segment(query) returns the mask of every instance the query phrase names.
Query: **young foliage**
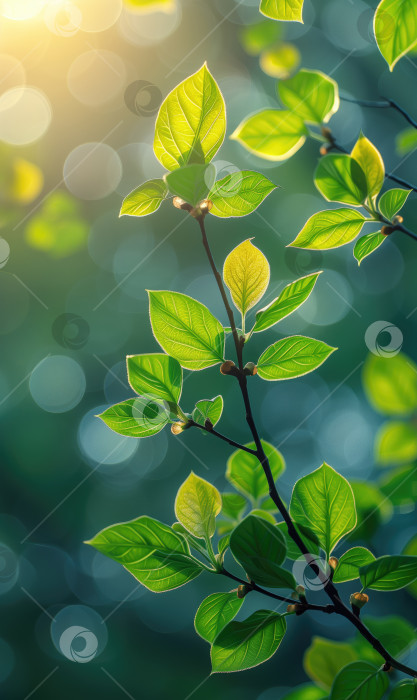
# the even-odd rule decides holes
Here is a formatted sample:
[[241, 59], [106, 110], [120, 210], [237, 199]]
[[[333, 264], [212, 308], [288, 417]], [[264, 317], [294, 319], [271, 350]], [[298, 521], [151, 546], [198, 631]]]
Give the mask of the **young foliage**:
[[328, 345], [324, 342], [302, 336], [292, 336], [278, 341], [266, 349], [259, 358], [257, 365], [258, 373], [261, 378], [270, 381], [289, 379], [302, 376], [318, 368], [336, 349]]
[[215, 593], [209, 596], [202, 602], [197, 611], [194, 622], [195, 629], [198, 635], [210, 643], [214, 642], [216, 638], [228, 623], [232, 621], [239, 611], [245, 599], [239, 599], [234, 592], [228, 593]]
[[260, 12], [266, 16], [276, 20], [287, 21], [292, 21], [303, 22], [302, 17], [302, 13], [304, 0], [261, 0], [260, 8]]
[[212, 203], [211, 214], [220, 218], [224, 218], [245, 216], [255, 211], [263, 201], [277, 186], [272, 183], [269, 179], [262, 174], [247, 170], [230, 173], [214, 184], [210, 190], [208, 198]]
[[223, 278], [230, 291], [235, 306], [241, 312], [243, 333], [245, 326], [245, 319], [246, 313], [262, 299], [269, 284], [270, 276], [270, 270], [268, 261], [261, 251], [252, 244], [250, 238], [237, 246], [226, 258], [223, 270]]
[[259, 332], [269, 328], [299, 308], [308, 298], [312, 292], [320, 272], [317, 272], [306, 276], [288, 284], [282, 291], [279, 296], [275, 299], [267, 306], [257, 311], [255, 324], [251, 332]]
[[318, 71], [302, 69], [293, 77], [278, 83], [278, 95], [286, 107], [301, 117], [305, 122], [318, 125], [327, 123], [331, 117], [339, 108], [339, 100], [338, 85], [333, 79]]
[[330, 700], [361, 700], [368, 697], [374, 700], [379, 700], [384, 694], [388, 686], [387, 674], [380, 670], [375, 666], [369, 663], [362, 661], [356, 661], [344, 667], [337, 675], [333, 683], [329, 696]]
[[353, 547], [346, 552], [339, 558], [337, 566], [334, 572], [333, 579], [334, 583], [341, 583], [354, 580], [359, 578], [359, 569], [362, 567], [375, 560], [374, 556], [367, 548], [361, 547]]
[[358, 658], [357, 654], [350, 644], [331, 641], [321, 637], [315, 636], [312, 640], [311, 644], [306, 651], [303, 658], [303, 667], [308, 676], [320, 686], [327, 691], [329, 691], [333, 683], [335, 677], [347, 664], [357, 660]]
[[417, 556], [394, 555], [394, 556], [385, 555], [368, 564], [360, 568], [360, 578], [363, 588], [369, 588], [382, 591], [392, 591], [400, 589], [414, 582], [417, 578]]
[[[262, 468], [256, 456], [244, 451], [238, 450], [232, 454], [227, 463], [226, 477], [231, 484], [241, 493], [250, 499], [254, 504], [258, 503], [260, 499], [268, 494], [268, 488]], [[268, 459], [271, 469], [272, 475], [275, 481], [285, 470], [285, 462], [283, 457], [279, 451], [272, 445], [262, 440], [262, 446]], [[256, 449], [255, 443], [250, 443], [245, 446], [251, 449]]]
[[376, 10], [374, 17], [374, 31], [377, 44], [382, 55], [388, 64], [391, 72], [397, 62], [406, 54], [417, 45], [417, 6], [414, 0], [381, 0]]
[[221, 511], [222, 503], [221, 496], [217, 489], [208, 482], [191, 472], [190, 476], [186, 480], [182, 485], [178, 491], [175, 503], [175, 513], [178, 520], [194, 537], [205, 539], [210, 539], [214, 535], [216, 527], [215, 521], [216, 517]]
[[242, 144], [245, 148], [256, 155], [271, 161], [278, 161], [285, 160], [298, 151], [305, 142], [308, 132], [303, 120], [296, 114], [287, 110], [277, 110], [267, 109], [250, 116], [241, 123], [230, 137]]

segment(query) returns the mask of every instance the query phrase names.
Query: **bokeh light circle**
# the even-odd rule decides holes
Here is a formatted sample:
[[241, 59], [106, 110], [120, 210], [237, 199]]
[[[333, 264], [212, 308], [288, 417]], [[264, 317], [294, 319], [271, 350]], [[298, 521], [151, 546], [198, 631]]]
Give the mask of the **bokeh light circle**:
[[13, 88], [25, 86], [26, 81], [26, 72], [22, 63], [15, 57], [6, 53], [0, 53], [0, 62], [1, 90], [3, 93]]
[[44, 21], [47, 27], [50, 31], [58, 36], [65, 37], [70, 37], [74, 35], [79, 31], [82, 18], [82, 13], [79, 7], [75, 6], [71, 0], [55, 0], [52, 2], [48, 2], [44, 12]]
[[346, 279], [340, 274], [333, 270], [327, 270], [325, 284], [318, 285], [315, 290], [315, 294], [311, 296], [299, 310], [300, 316], [310, 323], [321, 326], [331, 325], [343, 319], [348, 313], [352, 311], [353, 293], [352, 287]]
[[60, 610], [51, 623], [50, 632], [53, 643], [59, 653], [69, 660], [78, 663], [88, 663], [98, 656], [106, 646], [108, 638], [107, 628], [101, 616], [94, 610], [86, 606], [78, 605], [71, 605]]
[[119, 18], [122, 11], [123, 4], [122, 0], [73, 0], [74, 4], [80, 9], [82, 15], [80, 24], [80, 28], [85, 32], [93, 33], [105, 31], [115, 24]]
[[70, 67], [67, 76], [67, 82], [70, 93], [80, 102], [88, 106], [100, 106], [112, 100], [123, 90], [126, 79], [126, 71], [124, 63], [118, 55], [111, 51], [98, 49], [85, 52], [77, 57]]
[[82, 418], [78, 431], [78, 443], [81, 451], [90, 463], [104, 465], [113, 465], [122, 463], [131, 458], [138, 448], [139, 440], [120, 435], [110, 430], [98, 416], [108, 406], [100, 406], [89, 412]]
[[70, 410], [79, 404], [84, 395], [86, 387], [86, 379], [82, 367], [70, 357], [62, 355], [45, 357], [32, 371], [29, 382], [29, 388], [33, 399], [40, 408], [51, 413], [62, 413]]
[[75, 148], [68, 156], [65, 162], [63, 172], [66, 186], [76, 197], [86, 200], [96, 200], [104, 198], [110, 194], [117, 188], [122, 176], [122, 166], [120, 158], [114, 149], [107, 144], [95, 142], [83, 144]]
[[46, 0], [0, 0], [0, 12], [5, 18], [15, 20], [25, 20], [30, 19], [36, 16], [41, 12], [45, 5]]
[[49, 128], [52, 118], [52, 110], [48, 99], [43, 92], [33, 87], [14, 87], [3, 93], [0, 97], [0, 139], [12, 145], [27, 145], [35, 142], [41, 138]]
[[181, 19], [181, 9], [180, 2], [177, 2], [173, 12], [168, 12], [156, 11], [149, 14], [143, 14], [124, 8], [120, 18], [119, 28], [122, 35], [125, 40], [132, 44], [142, 46], [149, 46], [158, 44], [168, 37], [176, 30], [180, 23]]
[[19, 574], [19, 562], [17, 557], [11, 548], [0, 542], [0, 595], [7, 593], [17, 582]]
[[7, 263], [9, 259], [10, 255], [10, 247], [8, 243], [5, 239], [1, 238], [0, 239], [0, 269], [4, 267]]

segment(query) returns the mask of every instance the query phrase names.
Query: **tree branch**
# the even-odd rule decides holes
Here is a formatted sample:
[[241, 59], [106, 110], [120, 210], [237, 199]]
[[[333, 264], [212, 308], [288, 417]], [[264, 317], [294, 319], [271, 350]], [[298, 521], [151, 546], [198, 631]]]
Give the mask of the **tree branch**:
[[247, 447], [222, 434], [217, 431], [212, 427], [207, 427], [200, 424], [192, 420], [188, 424], [189, 427], [196, 427], [217, 437], [232, 446], [256, 456], [257, 454], [256, 450]]
[[253, 415], [247, 385], [247, 378], [243, 371], [243, 346], [237, 332], [233, 312], [228, 301], [222, 278], [217, 270], [211, 251], [205, 229], [203, 214], [198, 219], [205, 249], [225, 306], [233, 334], [240, 371], [236, 373], [246, 410], [246, 420], [251, 431], [256, 447], [256, 455], [264, 471], [269, 487], [269, 494], [287, 525], [289, 534], [305, 558], [307, 563], [323, 584], [323, 588], [333, 603], [334, 612], [341, 615], [350, 621], [362, 635], [382, 657], [388, 665], [398, 669], [417, 679], [417, 671], [402, 664], [391, 656], [379, 641], [355, 614], [352, 610], [343, 603], [336, 588], [330, 579], [315, 563], [315, 559], [309, 552], [295, 527], [291, 517], [277, 491], [268, 459], [263, 449]]
[[383, 98], [383, 101], [377, 101], [363, 100], [351, 98], [340, 96], [341, 100], [359, 105], [368, 108], [392, 108], [402, 115], [405, 119], [413, 128], [417, 129], [417, 122], [399, 105], [395, 101], [388, 98]]

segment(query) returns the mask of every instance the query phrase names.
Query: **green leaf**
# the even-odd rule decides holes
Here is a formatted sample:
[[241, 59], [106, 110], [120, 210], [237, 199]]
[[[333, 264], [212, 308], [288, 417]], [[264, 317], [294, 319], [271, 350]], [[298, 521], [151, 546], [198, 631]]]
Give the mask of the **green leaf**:
[[396, 657], [406, 651], [409, 651], [415, 644], [417, 637], [415, 629], [408, 621], [401, 617], [393, 615], [383, 617], [365, 617], [363, 620], [365, 625], [369, 628], [372, 633], [382, 644], [387, 649], [388, 653]]
[[375, 454], [378, 462], [384, 466], [412, 461], [417, 457], [417, 429], [413, 424], [396, 421], [391, 421], [384, 424], [377, 433], [375, 448]]
[[303, 23], [302, 14], [304, 0], [261, 0], [260, 8], [260, 12], [266, 16], [276, 20], [285, 21], [295, 21]]
[[257, 508], [250, 511], [249, 515], [252, 515], [262, 519], [266, 521], [275, 526], [276, 525], [276, 521], [274, 515], [270, 512], [261, 508]]
[[235, 493], [222, 493], [222, 514], [232, 519], [237, 521], [241, 516], [245, 510], [247, 506], [247, 502], [245, 498], [239, 494]]
[[192, 415], [193, 420], [201, 425], [205, 425], [206, 420], [209, 420], [213, 426], [219, 421], [223, 411], [223, 399], [220, 395], [210, 400], [208, 399], [198, 401]]
[[321, 700], [328, 695], [324, 690], [315, 685], [306, 683], [298, 686], [288, 694], [284, 696], [282, 700]]
[[120, 216], [126, 215], [137, 216], [145, 216], [154, 212], [158, 209], [168, 194], [168, 190], [165, 183], [162, 179], [153, 179], [144, 183], [127, 195], [122, 204], [120, 212]]
[[280, 37], [282, 32], [280, 27], [277, 23], [267, 20], [263, 20], [254, 24], [250, 24], [242, 27], [239, 34], [241, 43], [245, 51], [250, 55], [254, 56], [258, 54], [264, 49], [276, 42]]
[[208, 367], [223, 361], [224, 347], [224, 330], [219, 322], [204, 305], [188, 296], [179, 293], [167, 291], [149, 291], [150, 309], [150, 317], [154, 336], [163, 349], [170, 355], [179, 361], [183, 368], [198, 370]]
[[331, 78], [319, 71], [302, 69], [293, 77], [288, 80], [280, 81], [278, 85], [278, 94], [284, 105], [297, 114], [305, 121], [315, 124], [327, 123], [331, 117], [339, 109], [339, 96], [337, 83]]
[[210, 214], [219, 217], [236, 217], [245, 216], [253, 212], [276, 187], [270, 180], [263, 175], [252, 171], [244, 170], [245, 171], [232, 172], [216, 182], [209, 193], [208, 198], [212, 203]]
[[236, 592], [228, 593], [215, 593], [208, 596], [201, 604], [198, 609], [195, 617], [194, 624], [197, 634], [209, 643], [213, 643], [216, 638], [228, 623], [235, 617], [242, 605], [244, 600], [237, 597]]
[[296, 482], [293, 490], [290, 507], [291, 516], [298, 523], [312, 529], [318, 537], [321, 546], [329, 556], [341, 538], [353, 530], [356, 524], [356, 514], [354, 496], [349, 482], [325, 462], [321, 467]]
[[389, 591], [398, 590], [408, 585], [417, 579], [417, 556], [395, 555], [393, 556], [385, 555], [368, 564], [360, 569], [360, 577], [363, 587], [384, 591]]
[[414, 0], [382, 0], [376, 10], [374, 18], [374, 29], [376, 41], [379, 49], [382, 55], [388, 64], [391, 72], [399, 60], [413, 48], [417, 45], [417, 7]]
[[[311, 528], [294, 523], [297, 531], [301, 537], [308, 550], [309, 553], [315, 555], [319, 555], [319, 542], [317, 537]], [[288, 528], [285, 522], [281, 522], [277, 524], [277, 528], [281, 531], [285, 538], [287, 549], [287, 558], [295, 561], [301, 557], [301, 554], [299, 549], [288, 532]]]
[[361, 481], [351, 481], [351, 485], [354, 493], [357, 516], [357, 525], [355, 529], [355, 540], [370, 540], [380, 527], [391, 518], [393, 510], [390, 502], [375, 485], [369, 482]]
[[354, 239], [360, 232], [366, 219], [361, 213], [351, 209], [343, 208], [344, 209], [327, 210], [319, 212], [311, 216], [307, 221], [305, 225], [296, 238], [290, 245], [290, 247], [314, 249], [319, 250], [339, 247], [348, 243]]
[[389, 190], [382, 195], [378, 203], [378, 207], [381, 214], [387, 219], [391, 221], [395, 215], [399, 212], [404, 205], [411, 191], [405, 189], [395, 188], [390, 190]]
[[353, 547], [342, 555], [340, 558], [332, 579], [334, 583], [342, 583], [348, 581], [354, 580], [359, 578], [359, 568], [375, 560], [375, 556], [367, 549], [363, 547]]
[[396, 142], [396, 150], [400, 156], [404, 156], [414, 151], [417, 146], [417, 132], [415, 128], [411, 126], [405, 129], [398, 133], [395, 140]]
[[367, 187], [367, 193], [370, 200], [374, 199], [379, 193], [383, 185], [385, 176], [385, 169], [383, 160], [380, 153], [372, 143], [361, 133], [351, 153], [352, 158], [359, 164], [365, 176]]
[[127, 368], [129, 384], [136, 393], [140, 395], [149, 395], [167, 402], [178, 403], [181, 395], [182, 387], [182, 369], [178, 361], [173, 358], [163, 354], [156, 353], [145, 355], [133, 355], [127, 356]]
[[301, 148], [305, 141], [308, 133], [304, 122], [298, 115], [286, 110], [277, 110], [267, 109], [250, 116], [240, 124], [230, 138], [236, 140], [248, 150], [258, 156], [271, 161], [280, 161], [288, 158]]
[[244, 321], [247, 311], [257, 304], [264, 295], [269, 283], [270, 277], [270, 270], [268, 260], [260, 250], [252, 244], [250, 238], [240, 244], [230, 252], [225, 261], [223, 269], [223, 276], [225, 283], [230, 291], [233, 302], [242, 315], [242, 326], [244, 326]]
[[274, 612], [266, 610], [258, 610], [242, 622], [230, 622], [220, 633], [213, 644], [211, 651], [212, 672], [229, 672], [238, 671], [254, 667], [268, 660], [276, 651], [286, 633], [286, 623], [285, 618]]
[[389, 700], [417, 700], [417, 683], [416, 679], [404, 679], [393, 688], [389, 697]]
[[127, 400], [112, 406], [99, 415], [102, 421], [116, 433], [129, 437], [142, 438], [152, 436], [160, 432], [172, 417], [171, 413], [163, 403], [148, 397], [140, 397]]
[[168, 96], [161, 105], [156, 122], [154, 144], [154, 151], [157, 158], [168, 171], [193, 163], [206, 163], [210, 162], [223, 142], [226, 126], [226, 115], [224, 101], [218, 86], [205, 64], [201, 69], [178, 85]]
[[[410, 510], [415, 508], [417, 501], [417, 470], [415, 465], [406, 465], [389, 471], [389, 474], [382, 479], [379, 483], [380, 492], [387, 498], [388, 498], [394, 507], [399, 507]], [[407, 554], [412, 552], [403, 552]]]
[[353, 253], [355, 258], [357, 259], [359, 266], [363, 259], [373, 252], [386, 240], [386, 236], [380, 232], [375, 232], [364, 235], [355, 244]]
[[[403, 554], [408, 555], [417, 555], [417, 536], [413, 536], [407, 544], [403, 550]], [[415, 582], [409, 586], [407, 590], [415, 597], [417, 597], [417, 582]]]
[[248, 575], [250, 579], [261, 585], [273, 588], [286, 588], [295, 589], [296, 583], [291, 573], [278, 566], [285, 560], [286, 554], [285, 538], [276, 526], [264, 519], [250, 514], [233, 530], [230, 539], [230, 548], [233, 555]]
[[292, 313], [304, 303], [310, 295], [321, 272], [317, 272], [301, 278], [285, 286], [280, 295], [267, 306], [260, 310], [256, 314], [256, 321], [252, 332], [260, 332], [274, 325], [278, 322]]
[[261, 378], [270, 381], [274, 381], [295, 378], [306, 374], [318, 368], [328, 357], [336, 349], [320, 341], [310, 338], [302, 336], [290, 336], [290, 337], [282, 339], [270, 346], [262, 353], [257, 363], [258, 373]]
[[[237, 450], [229, 458], [227, 464], [226, 477], [233, 486], [245, 496], [249, 497], [254, 503], [268, 494], [269, 490], [268, 484], [263, 469], [257, 458], [249, 453], [241, 450]], [[285, 462], [281, 453], [271, 444], [261, 439], [262, 446], [269, 462], [274, 481], [285, 471]], [[251, 449], [256, 449], [256, 445], [254, 442], [244, 445]]]
[[150, 590], [156, 592], [171, 590], [183, 585], [197, 577], [203, 569], [199, 562], [190, 556], [188, 545], [184, 539], [170, 528], [157, 520], [146, 516], [142, 516], [132, 521], [111, 526], [103, 530], [87, 543], [107, 556], [123, 565], [136, 579]]
[[335, 679], [330, 693], [329, 700], [363, 700], [366, 698], [373, 700], [380, 700], [389, 685], [389, 681], [385, 672], [381, 671], [375, 666], [366, 662], [360, 661], [356, 661], [344, 667], [337, 675]]
[[[375, 409], [386, 415], [407, 415], [417, 410], [417, 367], [411, 359], [402, 353], [389, 357], [381, 357], [371, 353], [366, 360], [363, 371], [363, 382], [368, 399]], [[387, 323], [387, 331], [391, 328]], [[378, 351], [377, 340], [375, 342]]]
[[358, 656], [350, 644], [327, 640], [321, 637], [314, 636], [311, 644], [306, 651], [303, 658], [303, 664], [306, 674], [323, 688], [329, 690], [333, 682], [335, 677], [346, 664], [357, 660]]
[[182, 524], [178, 522], [173, 522], [172, 529], [176, 532], [180, 533], [190, 546], [200, 552], [207, 560], [209, 557], [207, 549], [206, 544], [199, 539], [193, 536]]
[[367, 184], [365, 175], [362, 169], [356, 160], [349, 155], [343, 154], [330, 154], [323, 157], [319, 162], [315, 172], [314, 181], [317, 188], [324, 198], [330, 201], [340, 202], [357, 206], [361, 206], [364, 202], [367, 196]]
[[230, 535], [226, 535], [222, 537], [221, 537], [218, 542], [218, 551], [221, 555], [225, 553], [229, 546], [230, 542]]
[[210, 538], [214, 535], [216, 527], [215, 520], [216, 516], [220, 513], [222, 506], [221, 496], [217, 489], [208, 482], [191, 472], [189, 476], [181, 486], [178, 491], [175, 502], [175, 514], [180, 523], [195, 537], [204, 539]]
[[259, 59], [261, 68], [263, 72], [272, 77], [286, 80], [298, 67], [301, 61], [301, 55], [298, 49], [293, 43], [281, 42], [280, 43], [263, 51]]
[[164, 180], [171, 194], [179, 197], [193, 206], [195, 206], [205, 199], [214, 183], [216, 170], [214, 164], [194, 164], [182, 167], [164, 175]]

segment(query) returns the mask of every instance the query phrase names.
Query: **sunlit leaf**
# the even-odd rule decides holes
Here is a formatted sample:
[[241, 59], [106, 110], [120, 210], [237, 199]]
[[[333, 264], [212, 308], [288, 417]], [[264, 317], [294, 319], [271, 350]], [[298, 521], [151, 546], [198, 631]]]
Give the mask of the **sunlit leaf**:
[[372, 199], [378, 195], [384, 182], [385, 174], [385, 169], [383, 160], [380, 153], [374, 145], [361, 133], [350, 155], [357, 161], [365, 175], [367, 186], [368, 197]]
[[330, 154], [323, 157], [319, 162], [315, 172], [314, 181], [317, 188], [326, 200], [361, 206], [367, 197], [367, 184], [365, 175], [362, 169], [356, 160], [350, 156], [345, 154]]
[[10, 178], [8, 178], [6, 196], [14, 202], [24, 205], [28, 204], [37, 198], [42, 190], [44, 182], [44, 177], [41, 169], [33, 163], [23, 158], [18, 157], [12, 159]]
[[286, 110], [277, 110], [267, 109], [250, 116], [240, 124], [231, 137], [241, 143], [246, 149], [259, 156], [268, 160], [275, 161], [285, 160], [294, 154], [304, 144], [307, 134], [307, 129], [303, 121], [298, 115]]
[[410, 462], [417, 458], [417, 429], [413, 424], [397, 421], [391, 421], [384, 424], [379, 430], [376, 438], [375, 451], [377, 460], [382, 466]]
[[171, 194], [179, 197], [193, 206], [195, 206], [205, 199], [214, 183], [216, 170], [214, 164], [193, 164], [178, 168], [172, 172], [164, 175], [164, 181]]
[[270, 18], [282, 21], [294, 21], [303, 22], [302, 13], [304, 0], [261, 0], [260, 8], [260, 12]]
[[197, 634], [209, 643], [213, 643], [218, 635], [224, 628], [236, 615], [244, 602], [243, 598], [239, 599], [234, 591], [229, 593], [214, 593], [207, 597], [201, 604], [198, 609], [195, 617], [194, 624]]
[[397, 134], [396, 139], [396, 149], [399, 155], [403, 156], [408, 154], [414, 151], [417, 146], [417, 130], [413, 127], [409, 127]]
[[353, 491], [348, 481], [325, 462], [321, 467], [296, 482], [293, 490], [290, 507], [291, 516], [297, 523], [310, 527], [318, 537], [322, 547], [329, 556], [340, 539], [354, 529], [357, 519]]
[[165, 426], [171, 420], [172, 416], [166, 406], [158, 400], [147, 397], [138, 396], [138, 397], [124, 401], [107, 409], [99, 416], [107, 426], [117, 433], [129, 437], [142, 438], [152, 436], [160, 432]]
[[411, 191], [409, 190], [398, 188], [390, 189], [382, 195], [378, 203], [378, 207], [381, 214], [387, 219], [391, 221], [395, 215], [399, 212], [404, 205]]
[[260, 66], [264, 73], [272, 77], [282, 79], [288, 78], [298, 67], [301, 61], [301, 55], [297, 47], [293, 44], [285, 42], [281, 42], [277, 46], [268, 48], [261, 52], [260, 60]]
[[282, 33], [280, 25], [269, 20], [263, 20], [254, 24], [250, 24], [243, 26], [239, 34], [241, 43], [246, 52], [251, 55], [256, 55], [279, 39]]
[[340, 583], [353, 580], [359, 578], [359, 568], [375, 560], [375, 556], [367, 549], [363, 547], [353, 547], [342, 555], [340, 558], [332, 579], [334, 583]]
[[393, 688], [389, 697], [389, 700], [417, 700], [417, 679], [404, 679]]
[[303, 658], [303, 666], [305, 671], [309, 677], [323, 688], [329, 690], [337, 674], [346, 664], [358, 660], [358, 655], [350, 644], [332, 641], [317, 636], [312, 639], [311, 644], [306, 651]]
[[256, 313], [256, 321], [252, 332], [260, 332], [272, 326], [296, 310], [307, 300], [313, 289], [320, 272], [317, 272], [306, 276], [286, 285], [278, 297], [267, 306]]
[[266, 521], [271, 524], [275, 526], [276, 524], [276, 520], [273, 514], [267, 510], [263, 510], [262, 508], [256, 508], [252, 510], [251, 510], [249, 514], [250, 515], [255, 516], [261, 519]]
[[[403, 554], [417, 556], [417, 534], [408, 542], [403, 551]], [[417, 582], [414, 582], [409, 586], [407, 590], [415, 597], [417, 597]]]
[[341, 209], [320, 211], [310, 217], [296, 238], [290, 245], [292, 247], [314, 249], [319, 250], [339, 247], [348, 243], [354, 239], [360, 232], [365, 222], [365, 217], [358, 211], [346, 208]]
[[399, 59], [417, 45], [417, 6], [414, 0], [382, 0], [376, 10], [374, 18], [374, 29], [376, 41], [379, 49], [382, 55], [388, 64], [391, 72]]
[[178, 520], [190, 533], [196, 537], [204, 539], [211, 538], [214, 534], [216, 526], [215, 521], [216, 516], [220, 513], [222, 505], [221, 496], [217, 489], [208, 482], [191, 472], [189, 476], [179, 489], [175, 501], [175, 513]]
[[245, 510], [247, 506], [247, 502], [245, 498], [239, 494], [235, 493], [222, 493], [222, 514], [234, 520], [239, 520], [242, 514]]
[[145, 13], [151, 12], [162, 11], [170, 13], [174, 11], [176, 6], [176, 0], [123, 0], [125, 5], [130, 9]]
[[230, 291], [233, 301], [237, 309], [241, 312], [243, 324], [247, 311], [257, 304], [264, 295], [269, 283], [270, 275], [270, 270], [268, 260], [260, 250], [252, 244], [251, 240], [247, 239], [230, 252], [225, 261], [223, 269], [223, 278]]
[[263, 379], [270, 381], [289, 379], [302, 376], [318, 368], [336, 349], [320, 341], [310, 338], [302, 336], [292, 336], [278, 341], [266, 349], [259, 358], [257, 365], [259, 376]]
[[417, 639], [415, 627], [407, 620], [401, 617], [393, 615], [388, 616], [372, 617], [367, 616], [363, 618], [364, 623], [382, 644], [386, 648], [389, 653], [396, 657], [406, 651], [410, 651], [415, 644]]
[[[295, 523], [295, 527], [307, 548], [309, 553], [315, 555], [319, 555], [319, 541], [317, 536], [311, 528]], [[281, 530], [285, 538], [287, 549], [287, 558], [288, 558], [294, 561], [300, 558], [301, 554], [298, 547], [288, 532], [288, 528], [285, 522], [280, 522], [276, 527]]]
[[270, 180], [263, 175], [252, 171], [245, 170], [230, 173], [220, 180], [215, 183], [208, 195], [208, 199], [212, 201], [212, 208], [209, 213], [218, 217], [232, 217], [245, 216], [255, 211], [262, 202], [276, 187]]
[[125, 215], [138, 216], [145, 216], [154, 212], [158, 209], [168, 194], [168, 190], [166, 185], [162, 179], [154, 179], [146, 182], [131, 192], [123, 201], [119, 216]]
[[160, 592], [174, 589], [196, 578], [203, 569], [196, 560], [191, 557], [187, 543], [179, 534], [174, 532], [171, 528], [156, 520], [147, 516], [141, 516], [135, 520], [111, 526], [103, 530], [87, 543], [107, 556], [123, 565], [139, 581], [151, 591]]
[[[366, 360], [363, 372], [363, 382], [368, 399], [375, 409], [386, 415], [407, 415], [417, 410], [417, 368], [413, 361], [401, 352], [390, 357], [382, 357], [371, 353]], [[387, 323], [387, 331], [391, 328]], [[376, 343], [376, 351], [379, 348]]]
[[384, 591], [391, 591], [400, 589], [414, 582], [417, 578], [417, 556], [395, 555], [391, 556], [385, 555], [368, 564], [360, 569], [360, 577], [363, 587]]
[[219, 420], [222, 414], [223, 408], [223, 399], [220, 395], [210, 400], [208, 399], [198, 401], [192, 415], [194, 422], [204, 425], [207, 419], [214, 426]]
[[332, 686], [329, 698], [331, 700], [362, 700], [367, 697], [373, 700], [379, 700], [384, 695], [389, 683], [386, 673], [378, 669], [378, 667], [363, 661], [356, 661], [344, 667], [337, 675]]
[[156, 354], [136, 355], [127, 356], [127, 364], [128, 378], [130, 385], [135, 392], [140, 395], [149, 395], [168, 402], [178, 403], [181, 395], [182, 385], [182, 370], [180, 365], [177, 360], [166, 355], [154, 353]]
[[[254, 502], [268, 494], [269, 490], [268, 484], [263, 469], [257, 458], [249, 453], [241, 450], [236, 450], [227, 461], [226, 479], [239, 491], [250, 498]], [[283, 456], [274, 446], [263, 440], [261, 440], [262, 446], [268, 459], [274, 480], [276, 480], [285, 470], [285, 462]], [[256, 449], [255, 442], [245, 445], [251, 449]]]
[[28, 244], [34, 248], [47, 252], [52, 258], [63, 258], [85, 248], [90, 230], [89, 223], [83, 218], [79, 202], [67, 192], [59, 191], [53, 191], [44, 201], [39, 211], [30, 218], [25, 229], [25, 237]]
[[360, 238], [355, 244], [353, 253], [359, 264], [360, 265], [363, 259], [379, 248], [386, 238], [381, 232], [375, 232], [364, 235]]
[[240, 622], [233, 621], [228, 624], [218, 636], [212, 646], [211, 655], [213, 673], [238, 671], [254, 667], [266, 661], [275, 653], [285, 634], [286, 628], [285, 618], [274, 612], [266, 610], [258, 610], [244, 621]]
[[315, 124], [327, 123], [331, 117], [339, 109], [339, 96], [337, 83], [332, 79], [319, 71], [302, 69], [295, 76], [288, 80], [282, 81], [278, 84], [278, 93], [280, 98], [286, 107], [293, 111], [306, 121]]
[[[388, 475], [384, 476], [379, 482], [379, 489], [384, 496], [389, 499], [393, 506], [409, 509], [414, 509], [417, 502], [417, 470], [415, 465], [401, 466], [395, 469], [389, 471]], [[403, 552], [408, 553], [413, 554], [413, 552]]]
[[194, 163], [210, 163], [223, 141], [226, 127], [226, 117], [224, 101], [218, 86], [205, 64], [201, 69], [178, 85], [168, 96], [161, 105], [156, 122], [155, 130], [154, 149], [155, 154], [165, 168], [170, 171], [183, 166]]
[[182, 367], [194, 370], [202, 369], [223, 361], [224, 345], [224, 330], [219, 322], [204, 305], [188, 296], [179, 293], [167, 291], [149, 291], [150, 311], [150, 316], [153, 332], [158, 342], [167, 353], [179, 361]]

